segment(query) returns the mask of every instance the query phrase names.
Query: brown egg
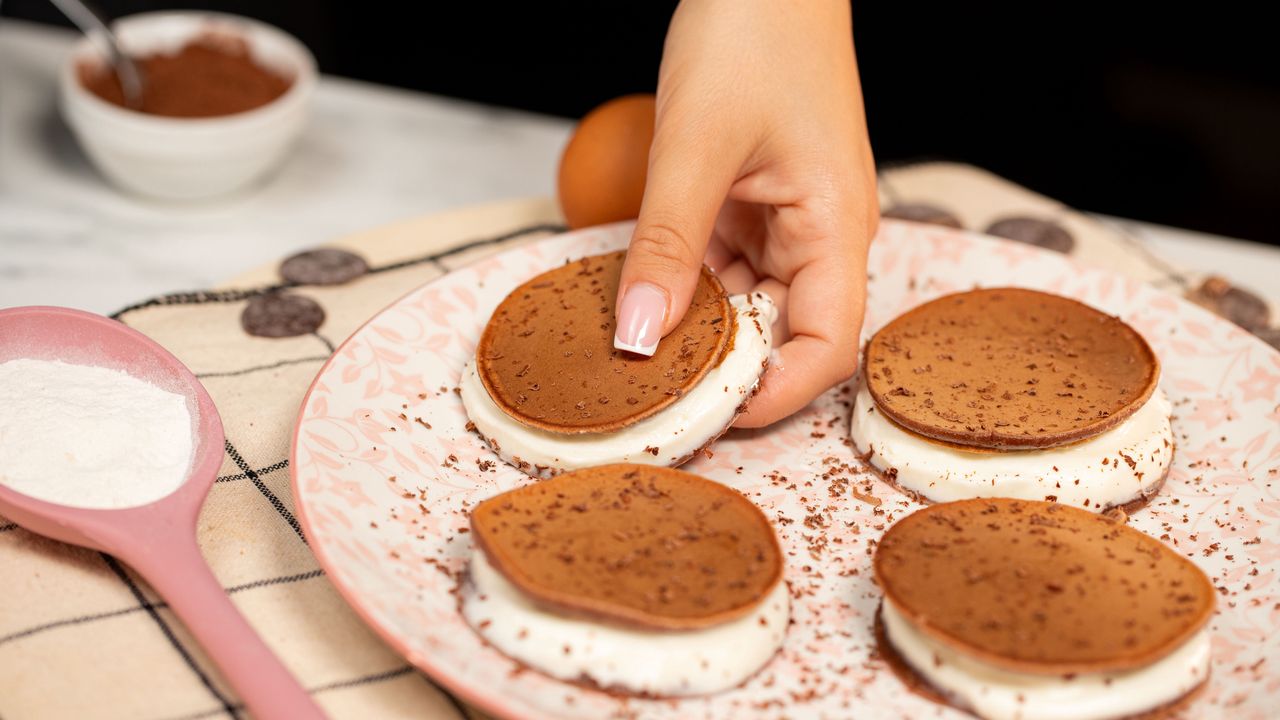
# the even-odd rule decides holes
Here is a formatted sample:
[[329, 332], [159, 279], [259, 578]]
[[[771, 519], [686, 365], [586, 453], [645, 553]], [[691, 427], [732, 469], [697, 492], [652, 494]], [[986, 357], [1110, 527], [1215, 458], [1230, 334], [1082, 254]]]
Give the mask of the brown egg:
[[558, 192], [561, 211], [572, 229], [638, 217], [647, 171], [648, 155], [654, 132], [655, 98], [648, 93], [615, 98], [594, 109], [583, 118], [563, 151], [558, 176]]

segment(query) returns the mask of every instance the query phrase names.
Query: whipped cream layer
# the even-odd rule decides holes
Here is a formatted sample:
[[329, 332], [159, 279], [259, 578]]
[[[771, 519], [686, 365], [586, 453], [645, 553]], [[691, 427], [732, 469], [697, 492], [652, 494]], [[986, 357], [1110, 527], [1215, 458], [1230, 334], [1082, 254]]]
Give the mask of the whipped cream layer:
[[751, 677], [771, 659], [783, 643], [789, 618], [789, 596], [786, 581], [779, 581], [752, 612], [727, 622], [700, 630], [672, 631], [643, 630], [612, 625], [554, 612], [535, 604], [496, 570], [481, 551], [474, 550], [469, 567], [469, 582], [463, 585], [462, 615], [482, 637], [507, 656], [557, 679], [594, 684], [602, 688], [659, 696], [703, 695], [735, 687]]
[[936, 442], [906, 430], [885, 417], [876, 406], [865, 382], [860, 383], [851, 420], [851, 434], [858, 452], [866, 453], [871, 464], [904, 490], [918, 494], [931, 501], [942, 502], [984, 497], [1002, 497], [1032, 500], [1051, 500], [1097, 512], [1156, 493], [1172, 460], [1174, 445], [1170, 421], [1171, 405], [1159, 387], [1141, 408], [1119, 425], [1095, 437], [1064, 446], [1043, 449], [992, 452], [970, 451]]
[[778, 312], [770, 298], [761, 292], [729, 298], [736, 315], [736, 332], [732, 346], [719, 365], [709, 370], [701, 380], [679, 400], [650, 417], [611, 433], [559, 434], [528, 426], [506, 414], [490, 397], [476, 370], [474, 359], [464, 368], [460, 384], [461, 399], [471, 421], [502, 459], [535, 477], [545, 477], [564, 471], [620, 462], [666, 466], [682, 463], [728, 428], [757, 386], [769, 358], [772, 345], [771, 326]]
[[881, 620], [886, 638], [898, 655], [928, 683], [958, 705], [987, 720], [1103, 720], [1133, 716], [1168, 704], [1188, 693], [1208, 677], [1210, 660], [1210, 635], [1207, 626], [1163, 658], [1147, 666], [1123, 672], [1083, 673], [1070, 676], [1046, 675], [1008, 671], [973, 658], [922, 633], [886, 598], [881, 609]]

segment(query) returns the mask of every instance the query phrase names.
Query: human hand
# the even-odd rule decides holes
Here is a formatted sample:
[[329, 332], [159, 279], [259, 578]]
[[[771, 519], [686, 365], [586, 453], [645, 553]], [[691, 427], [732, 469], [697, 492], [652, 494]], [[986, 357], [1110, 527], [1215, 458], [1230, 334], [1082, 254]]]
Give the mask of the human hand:
[[735, 425], [760, 428], [796, 412], [824, 391], [855, 373], [865, 300], [867, 246], [879, 223], [875, 170], [867, 135], [853, 46], [849, 3], [836, 0], [784, 3], [771, 0], [684, 0], [674, 14], [666, 41], [658, 85], [655, 132], [643, 201], [622, 274], [617, 306], [617, 347], [648, 354], [680, 322], [690, 303], [703, 261], [717, 272], [729, 293], [763, 290], [779, 305], [780, 319], [774, 328], [777, 347], [758, 393]]

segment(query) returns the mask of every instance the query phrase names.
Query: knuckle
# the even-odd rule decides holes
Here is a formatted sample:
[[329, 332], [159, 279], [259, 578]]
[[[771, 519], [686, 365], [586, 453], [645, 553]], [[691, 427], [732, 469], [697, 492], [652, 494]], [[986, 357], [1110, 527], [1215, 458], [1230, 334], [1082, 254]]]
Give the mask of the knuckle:
[[677, 230], [673, 224], [663, 222], [647, 223], [631, 240], [628, 253], [646, 265], [658, 270], [670, 272], [680, 272], [701, 264], [701, 260], [695, 248], [695, 243], [684, 233]]
[[826, 341], [820, 353], [820, 362], [827, 385], [832, 386], [846, 381], [853, 377], [859, 366], [859, 330], [855, 327], [844, 329], [845, 322], [840, 322], [841, 329]]

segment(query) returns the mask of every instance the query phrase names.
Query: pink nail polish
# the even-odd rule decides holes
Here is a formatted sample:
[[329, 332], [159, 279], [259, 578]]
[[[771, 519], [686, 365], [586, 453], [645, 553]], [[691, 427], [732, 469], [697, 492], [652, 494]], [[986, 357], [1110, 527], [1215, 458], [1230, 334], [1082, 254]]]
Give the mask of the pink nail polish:
[[617, 315], [617, 328], [614, 341], [615, 348], [647, 356], [653, 355], [661, 338], [668, 302], [666, 293], [659, 288], [649, 283], [635, 283], [628, 288], [619, 304]]

